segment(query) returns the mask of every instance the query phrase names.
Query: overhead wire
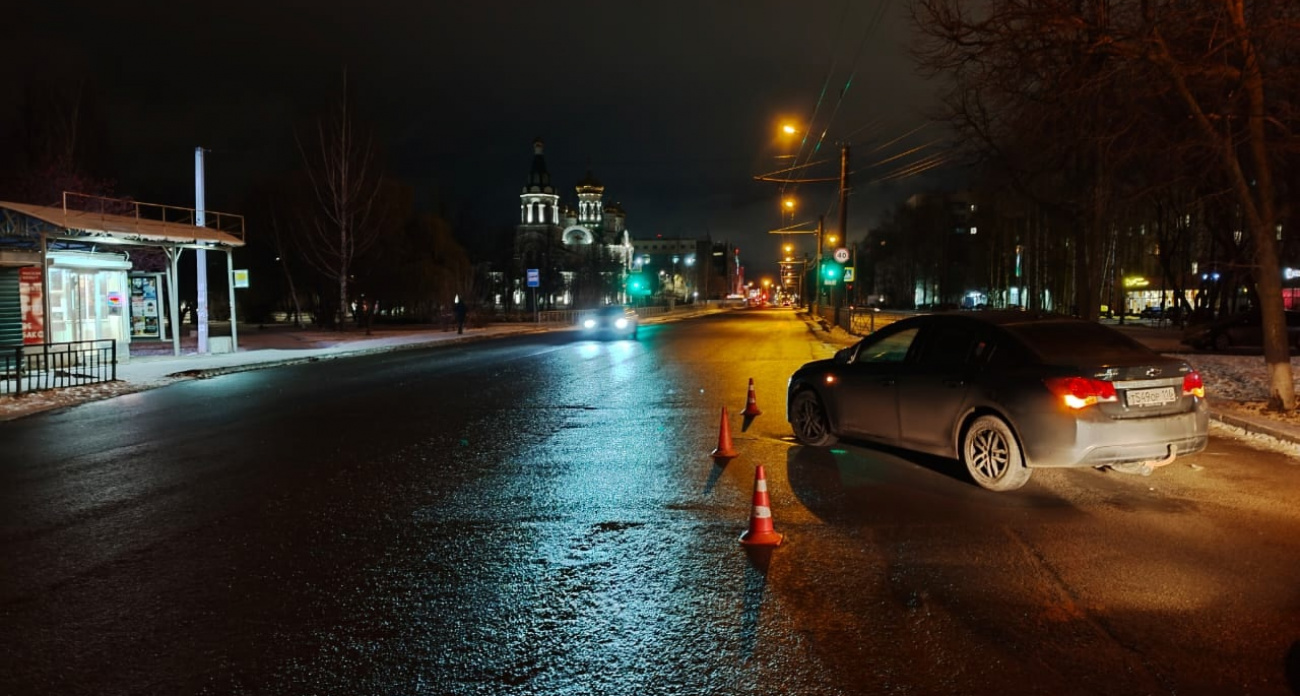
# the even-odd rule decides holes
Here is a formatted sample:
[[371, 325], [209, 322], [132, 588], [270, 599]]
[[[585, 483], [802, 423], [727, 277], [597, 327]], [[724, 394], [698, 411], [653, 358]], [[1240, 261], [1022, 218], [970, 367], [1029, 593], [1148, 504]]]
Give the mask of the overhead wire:
[[[803, 154], [808, 142], [808, 136], [811, 131], [811, 124], [815, 123], [825, 98], [839, 59], [833, 57], [820, 90], [809, 121], [809, 127], [804, 127], [799, 146], [794, 158], [794, 162], [797, 166]], [[842, 30], [848, 23], [844, 20], [854, 0], [846, 0], [842, 18], [837, 27]], [[779, 197], [783, 200], [790, 184], [798, 182], [787, 181], [783, 183], [779, 191]], [[838, 45], [839, 40], [837, 35], [832, 45]], [[809, 154], [811, 160], [813, 152]]]
[[[888, 0], [877, 5], [875, 12], [866, 25], [851, 64], [851, 71], [840, 90], [838, 97], [825, 126], [821, 132], [814, 152], [819, 150], [836, 118], [858, 72], [858, 64], [869, 39], [879, 28], [893, 0]], [[828, 206], [825, 214], [828, 218], [839, 205], [840, 196], [835, 196]]]

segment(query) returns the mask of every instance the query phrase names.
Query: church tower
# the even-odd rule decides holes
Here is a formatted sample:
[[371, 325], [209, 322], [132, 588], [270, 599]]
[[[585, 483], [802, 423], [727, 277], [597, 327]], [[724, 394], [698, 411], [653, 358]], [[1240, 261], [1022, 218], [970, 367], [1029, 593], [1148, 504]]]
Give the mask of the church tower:
[[551, 184], [544, 157], [544, 144], [539, 137], [533, 142], [534, 154], [531, 172], [528, 181], [521, 194], [520, 225], [560, 225], [559, 198]]
[[577, 184], [576, 189], [579, 201], [578, 224], [590, 228], [598, 228], [602, 226], [604, 208], [602, 202], [604, 187], [599, 181], [595, 179], [590, 170], [588, 170], [585, 178]]

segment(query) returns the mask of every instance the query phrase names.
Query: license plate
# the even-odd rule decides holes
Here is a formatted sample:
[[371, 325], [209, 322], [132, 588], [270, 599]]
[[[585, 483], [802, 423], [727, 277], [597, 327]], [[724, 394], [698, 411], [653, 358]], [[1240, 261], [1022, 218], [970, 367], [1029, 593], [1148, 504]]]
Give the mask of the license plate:
[[1173, 387], [1167, 387], [1131, 390], [1127, 391], [1127, 402], [1129, 406], [1142, 407], [1148, 407], [1165, 405], [1174, 402], [1177, 398]]

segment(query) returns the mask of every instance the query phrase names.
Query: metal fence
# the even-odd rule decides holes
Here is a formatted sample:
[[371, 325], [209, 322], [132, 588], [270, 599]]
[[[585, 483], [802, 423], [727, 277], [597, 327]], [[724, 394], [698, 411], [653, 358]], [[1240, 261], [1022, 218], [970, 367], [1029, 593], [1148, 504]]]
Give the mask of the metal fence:
[[92, 384], [116, 380], [117, 354], [117, 342], [111, 339], [34, 345], [0, 346], [0, 394], [16, 394]]
[[896, 321], [918, 313], [883, 310], [867, 307], [828, 307], [822, 306], [820, 310], [820, 318], [825, 326], [837, 326], [852, 334], [859, 336], [866, 336]]
[[[593, 309], [584, 309], [582, 310], [550, 310], [537, 312], [538, 323], [551, 324], [578, 325], [583, 318], [599, 310]], [[664, 315], [672, 312], [698, 308], [708, 306], [702, 302], [697, 304], [679, 304], [674, 307], [664, 305], [652, 306], [638, 306], [633, 308], [641, 319]]]

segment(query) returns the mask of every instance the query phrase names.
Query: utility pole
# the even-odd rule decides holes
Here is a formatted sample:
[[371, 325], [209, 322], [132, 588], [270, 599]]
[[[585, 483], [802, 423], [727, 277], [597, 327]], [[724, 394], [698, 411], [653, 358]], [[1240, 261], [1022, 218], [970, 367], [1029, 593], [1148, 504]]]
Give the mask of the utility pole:
[[819, 215], [818, 219], [817, 234], [817, 248], [813, 274], [815, 280], [814, 287], [815, 287], [813, 313], [815, 317], [820, 317], [821, 298], [824, 286], [824, 281], [822, 277], [823, 248], [824, 232], [824, 215]]
[[[788, 177], [793, 168], [754, 177], [755, 181], [767, 181], [781, 183], [813, 183], [839, 181], [839, 237], [847, 246], [847, 211], [848, 207], [850, 159], [850, 146], [846, 144], [841, 147], [840, 171], [838, 178], [808, 178], [796, 179]], [[814, 262], [813, 312], [818, 313], [824, 280], [821, 276], [821, 267], [823, 252], [824, 223], [823, 216], [819, 216], [817, 235], [817, 255]], [[792, 226], [771, 231], [771, 233], [789, 234], [806, 233]], [[837, 297], [836, 286], [832, 286], [829, 294], [828, 301], [832, 307], [837, 307]], [[823, 160], [812, 164], [823, 164], [829, 160]]]
[[[208, 340], [209, 336], [208, 315], [207, 284], [206, 251], [200, 243], [196, 250], [196, 268], [197, 302], [196, 312], [197, 324], [197, 352], [202, 355], [209, 354]], [[205, 192], [204, 169], [204, 148], [195, 147], [195, 176], [196, 192], [195, 223], [196, 227], [205, 227]]]
[[[842, 244], [848, 246], [847, 223], [848, 215], [849, 177], [850, 146], [846, 144], [841, 147], [841, 154], [839, 184], [839, 238]], [[840, 290], [843, 283], [842, 278], [839, 283], [831, 287], [831, 303], [835, 312], [835, 320], [838, 325], [840, 306], [843, 294]]]

